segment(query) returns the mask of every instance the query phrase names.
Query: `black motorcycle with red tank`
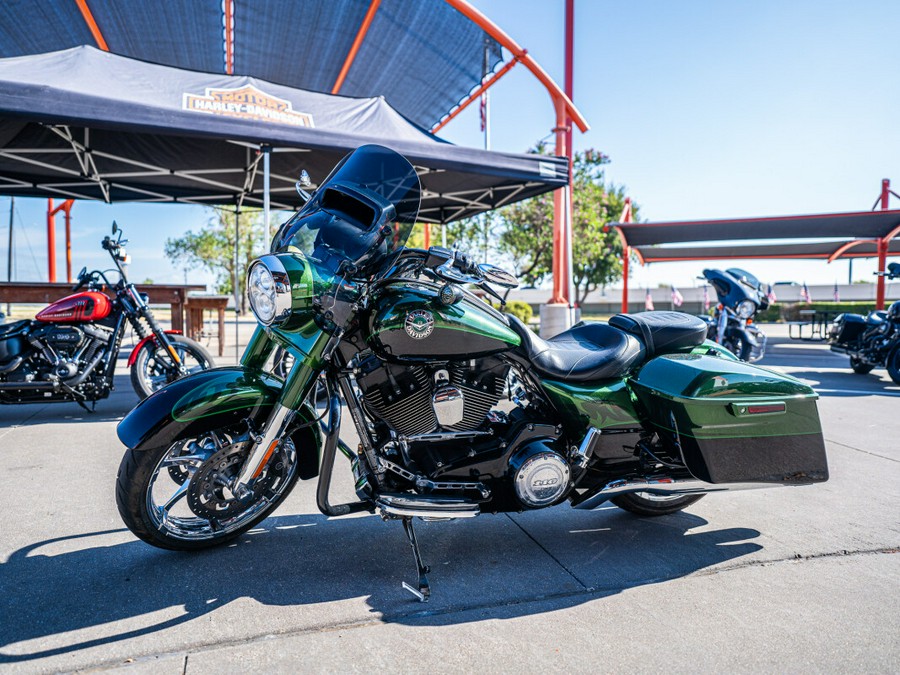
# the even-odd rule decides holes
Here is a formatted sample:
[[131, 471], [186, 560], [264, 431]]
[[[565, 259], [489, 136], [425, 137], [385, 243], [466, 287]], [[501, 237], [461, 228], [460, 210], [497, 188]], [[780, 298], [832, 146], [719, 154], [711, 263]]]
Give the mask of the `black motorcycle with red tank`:
[[139, 339], [128, 360], [132, 386], [141, 399], [176, 379], [215, 366], [212, 357], [202, 345], [174, 331], [163, 330], [155, 319], [146, 299], [127, 278], [123, 264], [128, 262], [121, 229], [113, 222], [113, 237], [106, 236], [100, 245], [111, 255], [120, 279], [114, 284], [109, 281], [105, 271], [81, 269], [71, 295], [54, 302], [39, 312], [34, 319], [0, 325], [0, 404], [43, 402], [75, 402], [85, 406], [107, 397], [114, 387], [113, 377], [124, 333], [128, 325], [132, 326]]

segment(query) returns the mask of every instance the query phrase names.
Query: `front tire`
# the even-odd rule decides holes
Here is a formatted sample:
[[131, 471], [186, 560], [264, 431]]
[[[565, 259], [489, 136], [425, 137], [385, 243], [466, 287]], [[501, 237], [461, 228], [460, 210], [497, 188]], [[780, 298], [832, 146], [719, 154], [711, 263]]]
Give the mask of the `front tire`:
[[252, 445], [246, 431], [241, 435], [220, 430], [177, 442], [169, 446], [139, 451], [129, 449], [123, 457], [117, 476], [116, 495], [117, 506], [124, 523], [137, 537], [159, 548], [188, 551], [208, 548], [227, 543], [253, 527], [277, 508], [293, 489], [298, 477], [297, 450], [289, 437], [282, 441], [256, 481], [250, 499], [239, 500], [229, 489]]
[[855, 357], [850, 357], [850, 366], [854, 373], [864, 375], [869, 373], [874, 369], [874, 365], [866, 363], [859, 359]]
[[[163, 346], [154, 338], [145, 343], [132, 366], [130, 375], [133, 388], [140, 399], [144, 399], [167, 384], [182, 376], [178, 373], [174, 372], [171, 365], [172, 361]], [[167, 336], [188, 374], [209, 369], [214, 367], [213, 357], [203, 346], [193, 340], [180, 335], [171, 334]]]
[[742, 338], [742, 336], [736, 332], [731, 332], [725, 334], [723, 346], [733, 353], [740, 360], [749, 363], [753, 347], [749, 342]]
[[611, 498], [613, 504], [635, 515], [646, 517], [653, 517], [672, 514], [682, 510], [701, 499], [705, 495], [655, 495], [648, 493], [627, 493]]
[[886, 361], [886, 368], [890, 377], [894, 383], [900, 385], [900, 348], [895, 348], [893, 352], [888, 357]]

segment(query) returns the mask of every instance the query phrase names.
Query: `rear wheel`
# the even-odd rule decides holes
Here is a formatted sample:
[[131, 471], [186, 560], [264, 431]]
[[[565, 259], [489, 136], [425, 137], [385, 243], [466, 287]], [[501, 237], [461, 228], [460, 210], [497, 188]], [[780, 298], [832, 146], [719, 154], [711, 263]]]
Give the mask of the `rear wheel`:
[[224, 544], [250, 529], [277, 508], [292, 489], [297, 479], [297, 452], [292, 440], [286, 439], [280, 444], [253, 485], [251, 497], [241, 500], [232, 491], [232, 487], [252, 444], [246, 432], [241, 434], [220, 430], [177, 442], [170, 446], [140, 451], [128, 450], [122, 460], [117, 477], [116, 502], [123, 521], [136, 536], [157, 547], [175, 550], [196, 550]]
[[640, 492], [638, 493], [628, 493], [612, 498], [612, 502], [620, 508], [636, 515], [650, 517], [672, 514], [682, 510], [700, 499], [705, 495], [658, 495], [650, 493]]
[[172, 358], [167, 351], [155, 338], [146, 342], [139, 353], [131, 369], [131, 379], [132, 385], [139, 398], [143, 399], [167, 384], [183, 376], [214, 367], [214, 361], [209, 352], [200, 344], [186, 337], [179, 335], [166, 335], [184, 366], [184, 373], [175, 370], [172, 365]]
[[860, 359], [855, 357], [850, 357], [850, 366], [854, 373], [864, 375], [869, 373], [874, 369], [874, 365], [864, 362]]

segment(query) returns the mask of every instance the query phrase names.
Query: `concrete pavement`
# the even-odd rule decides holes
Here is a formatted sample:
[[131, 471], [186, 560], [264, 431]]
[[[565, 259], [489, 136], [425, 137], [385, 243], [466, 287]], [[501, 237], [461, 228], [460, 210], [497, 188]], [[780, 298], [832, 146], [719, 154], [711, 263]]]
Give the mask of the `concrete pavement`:
[[[583, 671], [896, 672], [900, 666], [900, 487], [900, 454], [896, 442], [900, 391], [881, 369], [860, 377], [822, 343], [787, 341], [778, 326], [766, 364], [811, 381], [819, 390], [832, 479], [824, 485], [711, 495], [678, 515], [642, 520], [611, 506], [590, 513], [563, 506], [522, 514], [479, 517], [468, 521], [416, 524], [423, 552], [432, 569], [433, 601], [417, 604], [399, 584], [414, 580], [414, 565], [400, 525], [369, 516], [329, 520], [315, 510], [314, 483], [301, 483], [275, 515], [231, 546], [190, 555], [157, 550], [135, 539], [120, 523], [112, 490], [121, 453], [114, 425], [137, 401], [123, 372], [114, 395], [91, 416], [73, 404], [0, 407], [0, 672], [41, 672], [120, 667], [156, 673], [223, 672], [501, 671], [579, 670]], [[350, 493], [349, 482], [338, 464], [339, 492]]]

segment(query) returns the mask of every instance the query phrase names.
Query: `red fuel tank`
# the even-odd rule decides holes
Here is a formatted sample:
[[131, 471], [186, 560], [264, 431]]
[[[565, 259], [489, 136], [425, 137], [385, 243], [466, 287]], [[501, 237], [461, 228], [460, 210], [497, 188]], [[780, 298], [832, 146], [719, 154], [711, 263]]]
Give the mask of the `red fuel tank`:
[[111, 301], [105, 294], [95, 291], [86, 291], [63, 298], [51, 304], [39, 312], [34, 319], [38, 321], [52, 323], [65, 323], [97, 321], [105, 318], [110, 314], [112, 307]]

